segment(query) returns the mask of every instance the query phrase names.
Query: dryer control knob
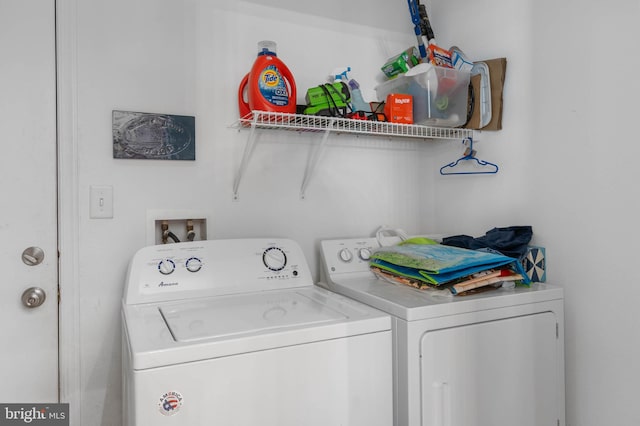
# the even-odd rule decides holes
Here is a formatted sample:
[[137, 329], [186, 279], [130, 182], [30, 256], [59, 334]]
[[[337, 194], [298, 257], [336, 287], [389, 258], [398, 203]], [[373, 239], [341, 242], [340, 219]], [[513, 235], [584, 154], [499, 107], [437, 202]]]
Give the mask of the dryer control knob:
[[175, 264], [173, 260], [169, 259], [162, 259], [158, 264], [158, 269], [160, 273], [164, 275], [168, 275], [174, 272], [175, 268]]
[[360, 250], [359, 248], [358, 254], [361, 260], [366, 261], [370, 260], [371, 256], [371, 250], [367, 248], [361, 248]]
[[345, 248], [344, 248], [339, 251], [339, 258], [344, 262], [349, 262], [353, 259], [353, 255], [349, 249]]

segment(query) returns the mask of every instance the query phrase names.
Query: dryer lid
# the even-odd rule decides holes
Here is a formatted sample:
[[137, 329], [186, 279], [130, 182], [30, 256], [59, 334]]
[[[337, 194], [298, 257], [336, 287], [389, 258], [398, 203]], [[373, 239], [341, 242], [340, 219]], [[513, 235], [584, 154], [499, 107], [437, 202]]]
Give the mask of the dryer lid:
[[299, 292], [298, 291], [250, 294], [240, 297], [223, 297], [169, 304], [160, 307], [160, 311], [174, 340], [180, 342], [191, 342], [215, 338], [227, 338], [250, 334], [254, 335], [278, 329], [315, 326], [324, 323], [346, 319], [347, 316]]

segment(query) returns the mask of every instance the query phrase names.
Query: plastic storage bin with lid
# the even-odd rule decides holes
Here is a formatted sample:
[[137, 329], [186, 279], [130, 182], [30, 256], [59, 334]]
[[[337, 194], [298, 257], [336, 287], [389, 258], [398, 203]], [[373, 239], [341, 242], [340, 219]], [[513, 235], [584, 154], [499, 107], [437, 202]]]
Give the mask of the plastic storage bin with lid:
[[456, 69], [440, 67], [427, 63], [420, 63], [402, 75], [376, 86], [376, 93], [379, 101], [385, 101], [388, 94], [394, 93], [409, 94], [413, 96], [413, 116], [415, 124], [430, 125], [448, 127], [456, 127], [464, 125], [467, 120], [468, 100], [470, 73]]

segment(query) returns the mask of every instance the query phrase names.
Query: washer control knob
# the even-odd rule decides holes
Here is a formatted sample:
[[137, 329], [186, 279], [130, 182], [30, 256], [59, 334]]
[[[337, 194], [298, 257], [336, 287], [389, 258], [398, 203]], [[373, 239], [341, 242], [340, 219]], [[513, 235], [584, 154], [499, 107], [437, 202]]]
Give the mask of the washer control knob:
[[191, 272], [198, 272], [202, 267], [202, 262], [199, 258], [193, 257], [191, 257], [186, 261], [185, 265], [187, 270]]
[[371, 256], [371, 250], [367, 248], [361, 248], [360, 250], [359, 248], [358, 254], [361, 260], [366, 261], [370, 260]]
[[158, 269], [160, 273], [164, 275], [168, 275], [174, 272], [175, 268], [175, 264], [173, 260], [169, 259], [162, 259], [158, 264]]
[[339, 251], [339, 257], [343, 262], [347, 263], [353, 260], [353, 255], [349, 249], [345, 248], [344, 248]]
[[263, 262], [265, 266], [269, 269], [273, 271], [279, 271], [285, 268], [287, 263], [287, 259], [286, 255], [283, 250], [277, 247], [268, 247], [263, 253]]

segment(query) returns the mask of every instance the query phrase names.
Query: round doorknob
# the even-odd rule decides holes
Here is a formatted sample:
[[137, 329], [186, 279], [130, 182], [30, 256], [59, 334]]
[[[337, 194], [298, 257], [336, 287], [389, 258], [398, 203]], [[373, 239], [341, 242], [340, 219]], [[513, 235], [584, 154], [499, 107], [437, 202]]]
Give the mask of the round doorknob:
[[32, 287], [25, 290], [22, 295], [22, 301], [25, 306], [29, 308], [35, 308], [43, 304], [46, 298], [46, 295], [43, 289], [36, 287]]

